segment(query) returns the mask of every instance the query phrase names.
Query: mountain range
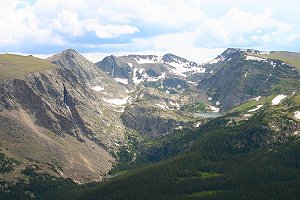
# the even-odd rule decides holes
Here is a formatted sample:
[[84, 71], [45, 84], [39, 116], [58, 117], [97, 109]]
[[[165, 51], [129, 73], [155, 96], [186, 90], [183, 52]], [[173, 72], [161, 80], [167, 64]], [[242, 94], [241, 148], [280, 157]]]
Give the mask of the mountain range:
[[172, 54], [166, 54], [162, 56], [148, 55], [108, 56], [96, 63], [92, 63], [73, 49], [68, 49], [43, 60], [34, 57], [9, 54], [0, 54], [0, 195], [5, 199], [255, 199], [297, 199], [300, 195], [300, 156], [299, 140], [300, 126], [300, 53], [277, 51], [268, 52], [249, 49], [229, 48], [208, 63], [199, 64]]

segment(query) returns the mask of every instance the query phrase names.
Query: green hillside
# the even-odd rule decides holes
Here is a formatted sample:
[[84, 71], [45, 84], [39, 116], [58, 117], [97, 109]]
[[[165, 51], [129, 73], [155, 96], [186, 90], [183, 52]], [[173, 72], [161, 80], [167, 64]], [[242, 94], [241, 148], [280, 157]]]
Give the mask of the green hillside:
[[272, 52], [269, 54], [256, 54], [246, 53], [253, 56], [264, 58], [267, 59], [274, 59], [283, 61], [283, 62], [291, 65], [298, 69], [300, 72], [300, 53], [295, 52], [281, 51], [274, 51], [276, 52]]
[[[171, 159], [148, 165], [112, 179], [84, 192], [80, 199], [176, 199], [298, 199], [300, 195], [299, 185], [300, 181], [300, 141], [298, 136], [284, 132], [272, 130], [269, 126], [274, 121], [279, 120], [277, 124], [291, 119], [287, 112], [294, 108], [298, 108], [297, 94], [285, 100], [280, 107], [269, 106], [267, 103], [264, 108], [248, 120], [239, 120], [238, 116], [243, 113], [234, 113], [211, 121], [198, 130], [183, 134], [182, 139], [175, 139], [167, 144], [173, 143], [173, 147], [168, 149], [169, 154], [172, 150], [176, 152], [180, 147], [184, 148], [184, 144], [179, 141], [185, 141], [185, 145], [190, 144], [184, 153], [179, 154]], [[297, 126], [297, 122], [293, 122], [290, 126]]]
[[30, 56], [25, 56], [10, 54], [0, 54], [0, 80], [4, 80], [23, 77], [22, 76], [24, 75], [37, 72], [42, 72], [56, 67], [55, 65], [44, 60]]
[[[193, 199], [293, 199], [299, 199], [300, 193], [300, 143], [299, 136], [294, 134], [292, 130], [299, 125], [291, 115], [295, 109], [299, 109], [299, 95], [297, 93], [289, 96], [277, 106], [272, 106], [268, 102], [271, 97], [262, 98], [260, 103], [265, 102], [264, 107], [257, 111], [248, 119], [242, 118], [246, 110], [254, 106], [247, 103], [235, 112], [210, 121], [195, 130], [186, 130], [153, 141], [150, 148], [144, 149], [143, 155], [136, 158], [136, 165], [131, 165], [131, 170], [127, 168], [125, 173], [119, 171], [119, 175], [100, 183], [80, 185], [76, 185], [72, 181], [55, 178], [48, 175], [38, 174], [33, 169], [28, 169], [23, 172], [29, 177], [29, 183], [22, 183], [9, 187], [10, 192], [5, 194], [6, 199], [13, 199], [24, 196], [23, 192], [28, 190], [28, 194], [33, 194], [40, 199], [89, 199], [114, 200], [125, 199], [136, 200], [151, 199], [155, 200], [170, 199], [186, 200]], [[280, 131], [271, 129], [271, 124], [279, 125]], [[125, 158], [122, 162], [128, 162]]]

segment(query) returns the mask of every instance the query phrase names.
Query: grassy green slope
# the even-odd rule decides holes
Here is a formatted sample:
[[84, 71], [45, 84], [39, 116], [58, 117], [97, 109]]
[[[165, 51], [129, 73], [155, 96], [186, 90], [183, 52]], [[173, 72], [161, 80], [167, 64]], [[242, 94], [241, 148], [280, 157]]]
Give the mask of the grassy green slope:
[[4, 80], [23, 77], [22, 76], [30, 73], [41, 72], [57, 67], [55, 65], [44, 60], [30, 56], [23, 56], [11, 54], [0, 54], [0, 80]]
[[275, 59], [280, 60], [295, 67], [296, 68], [300, 71], [300, 53], [295, 52], [279, 51], [274, 51], [276, 52], [272, 52], [269, 54], [254, 54], [246, 53], [253, 56], [264, 58], [267, 59]]

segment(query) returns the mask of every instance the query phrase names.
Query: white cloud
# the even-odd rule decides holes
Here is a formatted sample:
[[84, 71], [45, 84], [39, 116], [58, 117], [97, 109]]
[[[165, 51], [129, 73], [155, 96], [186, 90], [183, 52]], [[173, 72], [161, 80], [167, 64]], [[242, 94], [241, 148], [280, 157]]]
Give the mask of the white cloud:
[[201, 63], [206, 62], [214, 58], [224, 50], [224, 48], [210, 48], [198, 47], [194, 45], [196, 37], [194, 32], [184, 32], [182, 33], [166, 34], [150, 38], [144, 38], [134, 39], [129, 46], [138, 46], [141, 50], [145, 50], [150, 49], [161, 52], [169, 53], [173, 53], [191, 60]]
[[25, 1], [20, 1], [14, 0], [10, 1], [4, 0], [0, 15], [1, 19], [0, 24], [0, 46], [5, 46], [14, 44], [19, 45], [24, 41], [28, 42], [29, 41], [33, 44], [50, 44], [57, 45], [66, 44], [67, 39], [64, 35], [75, 36], [79, 36], [83, 35], [87, 32], [94, 32], [95, 35], [100, 38], [107, 38], [116, 37], [125, 34], [131, 34], [139, 31], [138, 28], [125, 24], [104, 24], [108, 22], [100, 23], [101, 19], [99, 14], [100, 4], [95, 1], [83, 1], [77, 0], [73, 1], [67, 0], [68, 1], [48, 0], [38, 1], [32, 7]]
[[290, 43], [300, 40], [300, 33], [296, 34], [293, 34], [286, 38], [286, 42]]
[[0, 23], [0, 46], [9, 45], [13, 44], [18, 45], [20, 41], [26, 39], [34, 41], [37, 43], [46, 43], [59, 44], [64, 43], [64, 39], [58, 36], [59, 35], [54, 34], [49, 30], [38, 26], [39, 20], [36, 16], [33, 11], [32, 11], [26, 7], [22, 9], [15, 9], [19, 1], [5, 1], [3, 4], [4, 8], [2, 7], [0, 15], [1, 20]]
[[84, 33], [83, 24], [79, 21], [78, 17], [77, 12], [72, 12], [68, 10], [64, 10], [59, 13], [58, 14], [56, 19], [55, 17], [52, 21], [52, 22], [49, 27], [52, 30], [58, 30], [61, 32], [69, 34], [73, 36], [78, 36], [83, 34]]
[[[285, 47], [292, 47], [294, 41], [299, 41], [299, 32], [295, 32], [299, 24], [300, 15], [297, 9], [298, 2], [294, 0], [279, 1], [275, 0], [271, 3], [254, 0], [250, 2], [231, 0], [216, 0], [212, 1], [204, 0], [107, 0], [37, 0], [35, 4], [31, 5], [25, 0], [2, 0], [0, 18], [0, 49], [13, 46], [17, 48], [21, 46], [32, 45], [45, 47], [46, 45], [61, 46], [78, 50], [106, 52], [110, 53], [145, 52], [171, 52], [199, 62], [207, 61], [227, 47], [246, 47], [271, 48], [275, 45], [279, 46], [284, 43]], [[87, 41], [91, 34], [102, 39], [101, 43], [93, 41]], [[286, 3], [295, 6], [288, 6], [289, 10], [287, 10]], [[117, 37], [124, 35], [121, 40]], [[111, 39], [105, 44], [106, 39]]]
[[[287, 23], [283, 23], [275, 20], [272, 16], [271, 9], [265, 9], [262, 13], [256, 14], [242, 10], [238, 8], [232, 8], [224, 15], [218, 18], [207, 18], [204, 23], [200, 24], [196, 31], [197, 36], [199, 45], [211, 46], [215, 46], [238, 45], [248, 45], [254, 42], [271, 42], [273, 38], [271, 36], [287, 33], [292, 30], [292, 25]], [[205, 38], [207, 39], [200, 39]]]
[[148, 54], [162, 55], [166, 53], [172, 53], [183, 57], [196, 62], [201, 63], [206, 62], [214, 58], [225, 50], [224, 48], [212, 48], [214, 49], [207, 48], [203, 48], [194, 46], [194, 41], [195, 37], [193, 32], [186, 32], [182, 33], [166, 34], [149, 38], [137, 38], [132, 40], [132, 42], [126, 44], [122, 44], [106, 45], [107, 44], [99, 45], [89, 45], [89, 47], [96, 49], [101, 48], [99, 49], [111, 47], [111, 49], [122, 49], [118, 51], [116, 50], [105, 53], [83, 53], [87, 58], [94, 62], [101, 60], [100, 58], [102, 58], [111, 54], [114, 55], [143, 54]]
[[100, 38], [110, 38], [119, 36], [123, 34], [131, 34], [136, 32], [140, 32], [138, 28], [127, 25], [111, 25], [113, 24], [102, 25], [98, 23], [94, 20], [87, 20], [86, 22], [85, 20], [86, 25], [85, 29], [88, 31], [90, 31], [95, 32], [96, 36]]
[[78, 36], [82, 35], [86, 32], [94, 32], [97, 37], [102, 38], [110, 38], [119, 36], [123, 34], [130, 34], [140, 31], [135, 27], [134, 27], [127, 25], [113, 25], [111, 24], [103, 25], [99, 23], [98, 22], [96, 18], [92, 18], [81, 20], [78, 19], [78, 17], [77, 12], [73, 12], [68, 10], [64, 10], [59, 13], [58, 14], [57, 18], [54, 18], [50, 26], [51, 30], [59, 31], [63, 33], [68, 34], [72, 36]]

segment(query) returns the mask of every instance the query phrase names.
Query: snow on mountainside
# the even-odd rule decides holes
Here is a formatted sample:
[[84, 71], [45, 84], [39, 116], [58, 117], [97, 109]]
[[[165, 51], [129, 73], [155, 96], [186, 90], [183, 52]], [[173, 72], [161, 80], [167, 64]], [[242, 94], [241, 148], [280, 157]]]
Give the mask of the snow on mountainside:
[[207, 75], [202, 78], [198, 87], [200, 89], [204, 87], [212, 102], [222, 101], [222, 109], [227, 110], [248, 100], [255, 97], [269, 95], [287, 91], [291, 92], [294, 88], [298, 88], [298, 84], [300, 79], [300, 74], [297, 66], [298, 60], [295, 59], [295, 53], [291, 55], [287, 52], [260, 51], [251, 49], [241, 49], [229, 48], [214, 59], [203, 65], [211, 75]]
[[196, 63], [177, 56], [172, 54], [165, 54], [164, 56], [148, 55], [132, 55], [116, 57], [114, 56], [108, 56], [101, 61], [95, 64], [106, 73], [118, 82], [125, 85], [130, 85], [134, 86], [141, 85], [155, 87], [160, 89], [166, 92], [172, 92], [176, 93], [180, 91], [184, 91], [196, 84], [191, 84], [187, 81], [187, 77], [193, 74], [201, 74], [205, 73], [206, 69], [200, 65]]

